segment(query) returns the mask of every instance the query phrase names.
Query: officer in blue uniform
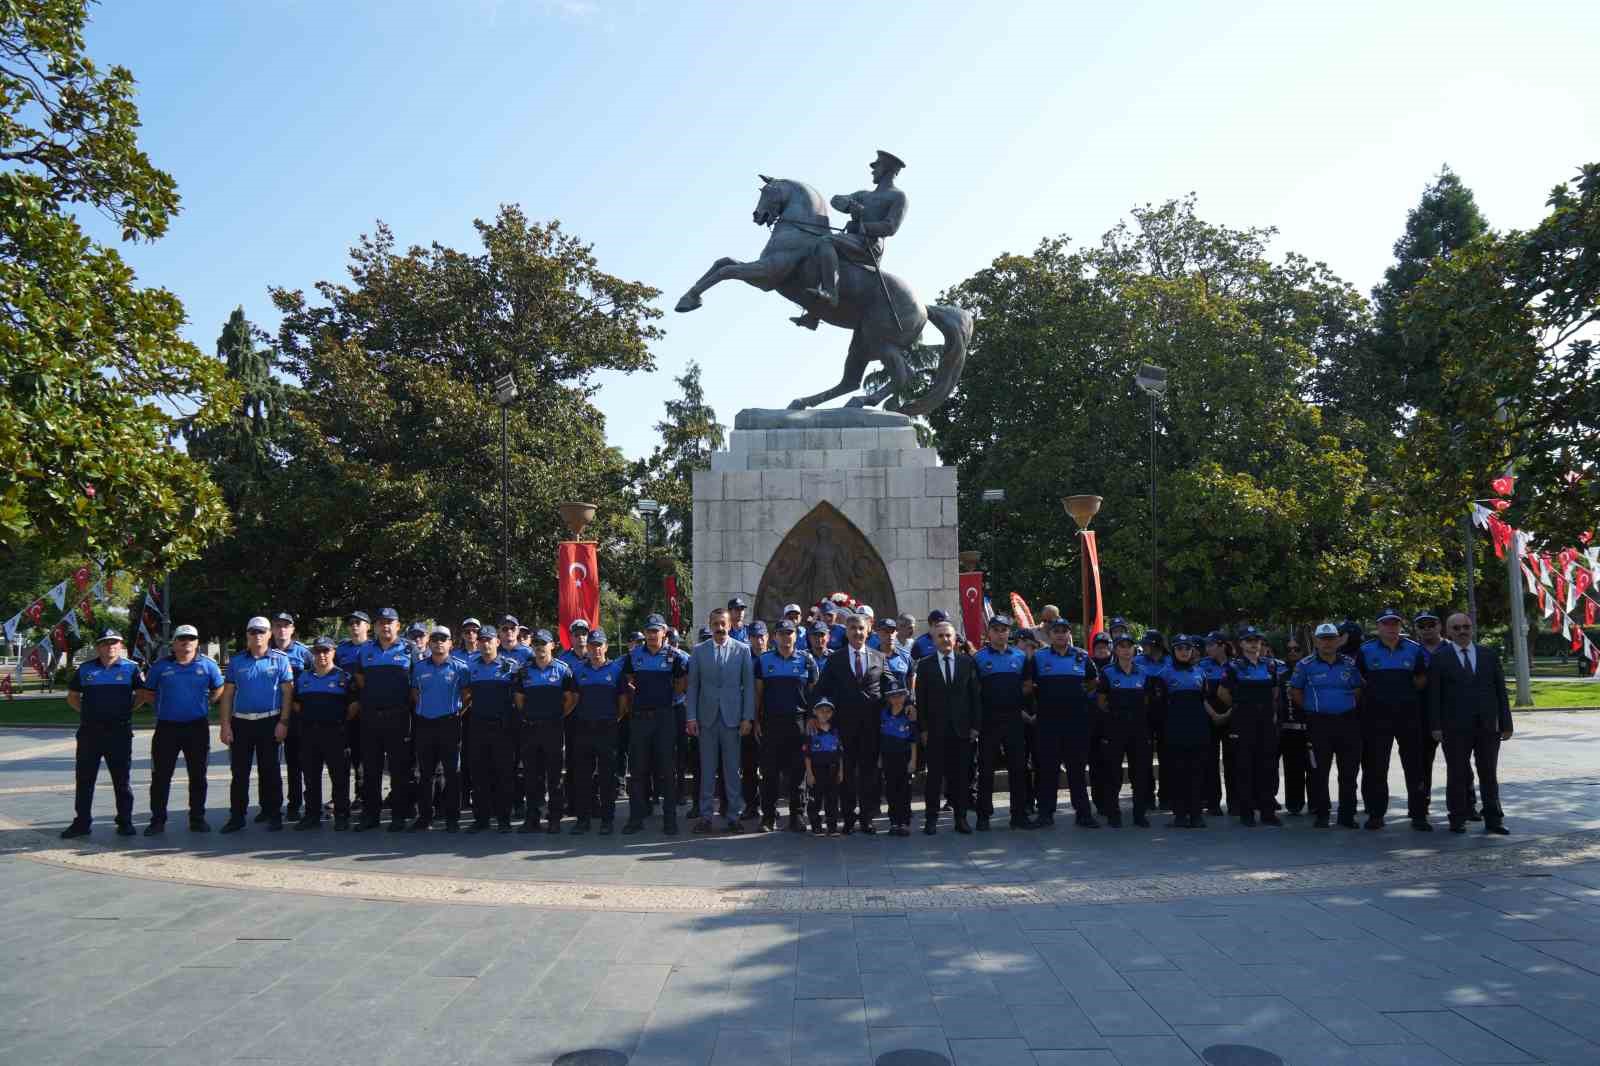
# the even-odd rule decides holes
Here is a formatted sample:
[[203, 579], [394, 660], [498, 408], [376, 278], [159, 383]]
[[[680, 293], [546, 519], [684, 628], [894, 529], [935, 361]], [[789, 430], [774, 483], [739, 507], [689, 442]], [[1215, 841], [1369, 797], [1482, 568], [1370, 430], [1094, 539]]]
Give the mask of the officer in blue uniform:
[[[759, 812], [759, 746], [754, 727], [750, 732], [740, 736], [740, 759], [741, 795], [744, 806], [738, 817], [741, 822], [757, 819]], [[746, 638], [744, 642], [750, 647], [752, 666], [769, 649], [769, 630], [763, 621], [757, 619], [751, 621], [745, 626]], [[718, 801], [725, 809], [727, 802], [725, 791], [719, 784]]]
[[630, 749], [629, 816], [622, 830], [626, 835], [641, 831], [647, 812], [647, 793], [652, 782], [662, 805], [662, 832], [668, 835], [677, 834], [677, 792], [673, 762], [677, 730], [674, 698], [687, 690], [687, 664], [666, 642], [666, 621], [660, 614], [650, 614], [645, 621], [643, 647], [630, 649], [626, 657], [633, 688], [630, 704]]
[[1230, 661], [1216, 695], [1221, 704], [1229, 709], [1229, 734], [1234, 752], [1235, 789], [1229, 793], [1229, 814], [1237, 813], [1243, 826], [1256, 826], [1258, 813], [1262, 824], [1282, 825], [1275, 811], [1275, 788], [1278, 735], [1275, 705], [1281, 675], [1276, 660], [1264, 655], [1262, 632], [1252, 625], [1240, 631], [1239, 642], [1242, 654]]
[[886, 675], [893, 675], [902, 688], [909, 688], [909, 675], [913, 665], [912, 660], [905, 647], [898, 641], [898, 624], [895, 618], [887, 616], [877, 621], [877, 634], [879, 638], [878, 650], [884, 655], [884, 667]]
[[384, 765], [387, 758], [391, 780], [392, 798], [390, 832], [404, 831], [412, 800], [411, 755], [409, 744], [411, 721], [410, 678], [413, 661], [410, 645], [399, 638], [399, 616], [393, 607], [379, 610], [376, 637], [361, 647], [356, 659], [360, 703], [361, 747], [364, 792], [362, 818], [357, 830], [377, 828], [380, 822]]
[[171, 653], [157, 661], [146, 674], [142, 703], [154, 702], [156, 722], [152, 742], [151, 817], [144, 834], [153, 837], [165, 831], [170, 786], [179, 753], [183, 753], [188, 779], [189, 827], [193, 832], [209, 832], [211, 828], [205, 817], [209, 747], [209, 709], [220, 697], [224, 682], [221, 670], [211, 658], [198, 654], [198, 633], [193, 625], [179, 625], [173, 632]]
[[932, 632], [936, 625], [950, 621], [948, 613], [941, 609], [934, 609], [929, 614], [927, 620], [927, 631], [917, 637], [912, 643], [910, 649], [911, 658], [915, 661], [934, 654], [935, 648]]
[[[287, 808], [283, 816], [292, 823], [300, 819], [303, 796], [303, 775], [301, 769], [301, 741], [295, 716], [291, 715], [288, 725], [288, 733], [283, 743], [283, 753], [287, 792]], [[288, 656], [295, 677], [311, 666], [311, 653], [308, 646], [294, 639], [295, 617], [285, 610], [272, 618], [272, 635], [269, 647]], [[259, 813], [256, 820], [262, 820]]]
[[[1147, 778], [1149, 783], [1145, 803], [1146, 809], [1159, 811], [1167, 808], [1165, 790], [1157, 765], [1165, 765], [1162, 747], [1165, 711], [1158, 701], [1152, 701], [1148, 721], [1152, 762]], [[1135, 656], [1135, 665], [1153, 678], [1159, 675], [1172, 661], [1166, 650], [1164, 634], [1155, 629], [1148, 629], [1141, 639], [1142, 650]]]
[[[344, 671], [358, 684], [358, 661], [361, 648], [369, 641], [371, 620], [366, 612], [354, 610], [345, 617], [351, 636], [338, 642], [335, 651], [335, 666]], [[353, 782], [352, 815], [362, 811], [363, 783], [363, 770], [360, 741], [361, 735], [361, 719], [357, 716], [346, 721], [346, 743]]]
[[[568, 716], [564, 722], [564, 746], [565, 770], [564, 785], [566, 808], [574, 813], [577, 809], [575, 786], [577, 774], [575, 763], [577, 753], [576, 734], [576, 717]], [[591, 628], [588, 621], [582, 618], [574, 618], [568, 626], [569, 647], [557, 656], [575, 675], [587, 660], [587, 638]]]
[[433, 791], [430, 786], [436, 769], [442, 765], [444, 782], [442, 798], [447, 831], [454, 832], [459, 829], [460, 801], [458, 773], [460, 757], [460, 719], [463, 703], [462, 696], [467, 684], [467, 669], [450, 656], [451, 634], [446, 626], [434, 626], [429, 634], [429, 657], [413, 665], [411, 677], [412, 701], [415, 709], [414, 744], [421, 786], [417, 796], [418, 814], [410, 829], [417, 832], [431, 828], [434, 803]]
[[520, 718], [519, 729], [521, 758], [526, 770], [526, 818], [519, 832], [534, 832], [538, 824], [541, 803], [548, 800], [546, 834], [558, 834], [563, 811], [562, 769], [565, 763], [566, 724], [580, 699], [574, 674], [564, 661], [554, 656], [554, 637], [547, 629], [534, 631], [531, 644], [532, 660], [520, 671], [514, 701]]
[[1388, 777], [1392, 752], [1397, 742], [1408, 793], [1408, 815], [1415, 830], [1432, 831], [1427, 816], [1427, 797], [1421, 794], [1421, 764], [1424, 756], [1421, 694], [1426, 687], [1429, 658], [1418, 643], [1400, 634], [1401, 614], [1392, 607], [1384, 609], [1377, 618], [1377, 636], [1361, 644], [1356, 661], [1365, 681], [1360, 711], [1363, 745], [1361, 782], [1367, 829], [1382, 829], [1389, 804]]
[[787, 618], [777, 623], [777, 646], [756, 659], [753, 665], [756, 688], [756, 717], [754, 730], [759, 743], [761, 831], [773, 831], [776, 827], [779, 789], [787, 793], [789, 814], [787, 828], [795, 833], [805, 831], [802, 819], [803, 747], [812, 686], [818, 681], [819, 669], [811, 654], [796, 647], [797, 625]]
[[1114, 656], [1100, 672], [1097, 702], [1101, 711], [1097, 762], [1099, 766], [1097, 806], [1113, 829], [1122, 827], [1120, 795], [1125, 759], [1132, 781], [1133, 824], [1148, 829], [1145, 801], [1148, 791], [1150, 676], [1135, 664], [1134, 640], [1124, 627], [1113, 640]]
[[806, 632], [808, 644], [806, 649], [813, 658], [817, 662], [819, 669], [832, 650], [830, 643], [830, 629], [827, 624], [820, 621], [812, 624]]
[[[474, 834], [489, 829], [493, 817], [502, 833], [511, 832], [514, 805], [515, 767], [518, 750], [518, 727], [513, 698], [519, 681], [517, 664], [511, 657], [500, 655], [498, 633], [490, 630], [477, 641], [478, 649], [466, 662], [464, 701], [466, 708], [463, 748], [476, 785], [471, 798], [474, 821], [467, 831]], [[531, 814], [531, 825], [537, 828], [537, 813]]]
[[1036, 804], [1040, 826], [1053, 826], [1058, 803], [1061, 765], [1066, 764], [1068, 786], [1077, 826], [1099, 828], [1093, 816], [1088, 791], [1087, 769], [1092, 757], [1090, 746], [1093, 715], [1088, 696], [1098, 684], [1099, 669], [1084, 651], [1073, 646], [1070, 623], [1059, 617], [1050, 624], [1050, 644], [1028, 659], [1025, 678], [1033, 688], [1038, 742], [1038, 776]]
[[612, 834], [616, 801], [615, 754], [618, 721], [626, 713], [629, 700], [629, 667], [627, 659], [608, 660], [606, 633], [596, 628], [587, 635], [588, 657], [574, 673], [579, 693], [574, 734], [576, 778], [574, 784], [577, 820], [569, 833], [580, 834], [590, 831], [592, 819], [598, 812], [601, 836]]
[[224, 673], [224, 687], [221, 702], [221, 739], [230, 749], [231, 776], [230, 817], [221, 829], [224, 834], [243, 830], [248, 803], [251, 766], [255, 763], [262, 811], [266, 813], [270, 831], [282, 830], [282, 779], [279, 767], [279, 745], [287, 734], [293, 696], [293, 669], [287, 656], [270, 648], [270, 622], [260, 615], [247, 622], [245, 649], [231, 657]]
[[913, 743], [918, 731], [915, 708], [908, 704], [909, 692], [895, 674], [886, 671], [881, 690], [884, 705], [880, 712], [879, 746], [890, 825], [889, 834], [905, 837], [910, 835], [911, 806], [910, 765]]
[[804, 740], [803, 748], [806, 782], [813, 795], [811, 813], [813, 834], [823, 835], [825, 819], [826, 835], [837, 836], [843, 766], [844, 745], [838, 732], [833, 726], [834, 703], [828, 696], [819, 696], [814, 703], [815, 727]]
[[294, 683], [294, 715], [301, 739], [300, 750], [305, 789], [305, 814], [294, 824], [297, 830], [317, 829], [322, 823], [322, 774], [325, 765], [331, 783], [335, 831], [348, 830], [350, 825], [350, 796], [349, 765], [345, 744], [346, 722], [356, 714], [354, 677], [334, 664], [337, 646], [329, 636], [317, 637], [311, 647], [312, 661], [310, 667], [296, 675]]
[[1208, 681], [1200, 666], [1202, 640], [1195, 636], [1181, 633], [1174, 638], [1173, 655], [1152, 675], [1163, 716], [1162, 735], [1165, 741], [1161, 763], [1164, 785], [1174, 817], [1170, 825], [1174, 828], [1205, 828], [1202, 793], [1205, 783], [1205, 760], [1212, 747], [1213, 725], [1218, 713], [1208, 700]]
[[997, 615], [989, 620], [987, 631], [988, 644], [974, 656], [979, 680], [981, 709], [978, 791], [976, 806], [978, 831], [989, 830], [992, 816], [995, 771], [1003, 747], [1007, 764], [1010, 799], [1010, 826], [1014, 829], [1037, 828], [1026, 812], [1026, 748], [1023, 716], [1028, 688], [1023, 674], [1028, 657], [1020, 650], [1007, 644], [1012, 622], [1006, 615]]
[[727, 602], [730, 624], [730, 637], [743, 643], [748, 643], [748, 629], [745, 617], [748, 607], [748, 602], [741, 597], [736, 595]]
[[92, 801], [102, 759], [112, 780], [115, 798], [117, 834], [127, 836], [135, 834], [132, 822], [133, 796], [129, 782], [132, 742], [132, 712], [144, 682], [137, 664], [123, 656], [123, 641], [117, 630], [105, 630], [96, 642], [97, 657], [79, 665], [69, 680], [67, 702], [80, 715], [75, 760], [75, 819], [60, 835], [69, 839], [90, 834]]
[[1362, 674], [1354, 660], [1339, 651], [1343, 637], [1338, 627], [1324, 622], [1314, 631], [1316, 653], [1300, 661], [1290, 681], [1291, 699], [1306, 718], [1314, 759], [1309, 783], [1316, 828], [1329, 828], [1331, 805], [1327, 777], [1333, 761], [1337, 757], [1339, 799], [1338, 824], [1345, 828], [1356, 829], [1357, 782], [1362, 750], [1361, 724], [1358, 712], [1363, 686]]
[[1198, 665], [1206, 680], [1206, 699], [1217, 715], [1212, 725], [1213, 740], [1206, 758], [1203, 797], [1206, 815], [1222, 816], [1225, 790], [1230, 805], [1236, 805], [1232, 743], [1229, 737], [1231, 713], [1218, 697], [1218, 691], [1225, 676], [1227, 665], [1233, 656], [1226, 634], [1214, 629], [1204, 637], [1204, 655]]
[[829, 601], [824, 607], [824, 619], [829, 625], [828, 649], [830, 653], [844, 647], [848, 640], [846, 624], [847, 618], [855, 613], [846, 606]]

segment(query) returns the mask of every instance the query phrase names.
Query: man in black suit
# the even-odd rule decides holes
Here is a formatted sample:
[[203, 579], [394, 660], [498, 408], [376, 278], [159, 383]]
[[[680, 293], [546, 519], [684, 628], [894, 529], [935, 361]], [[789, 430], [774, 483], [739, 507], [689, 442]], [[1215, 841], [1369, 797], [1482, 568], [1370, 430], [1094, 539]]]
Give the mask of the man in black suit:
[[858, 824], [863, 834], [875, 834], [873, 819], [878, 815], [880, 792], [878, 773], [881, 690], [886, 665], [882, 654], [866, 646], [870, 621], [865, 615], [851, 614], [846, 621], [846, 645], [829, 656], [822, 667], [815, 691], [818, 696], [828, 696], [834, 703], [834, 725], [844, 748], [840, 802], [843, 832], [849, 835]]
[[924, 833], [935, 835], [941, 802], [947, 783], [954, 811], [955, 830], [960, 833], [971, 833], [965, 811], [970, 798], [970, 769], [974, 742], [978, 738], [981, 721], [981, 701], [976, 666], [970, 656], [956, 650], [957, 640], [954, 626], [946, 620], [933, 626], [934, 652], [918, 660], [914, 674], [918, 717], [926, 764]]
[[1473, 622], [1463, 613], [1450, 615], [1446, 627], [1449, 640], [1433, 655], [1429, 668], [1428, 709], [1432, 737], [1443, 744], [1447, 769], [1447, 809], [1452, 832], [1463, 833], [1471, 808], [1469, 785], [1471, 766], [1476, 764], [1486, 833], [1507, 834], [1498, 795], [1497, 765], [1500, 743], [1513, 736], [1513, 726], [1504, 673], [1497, 654], [1472, 640]]

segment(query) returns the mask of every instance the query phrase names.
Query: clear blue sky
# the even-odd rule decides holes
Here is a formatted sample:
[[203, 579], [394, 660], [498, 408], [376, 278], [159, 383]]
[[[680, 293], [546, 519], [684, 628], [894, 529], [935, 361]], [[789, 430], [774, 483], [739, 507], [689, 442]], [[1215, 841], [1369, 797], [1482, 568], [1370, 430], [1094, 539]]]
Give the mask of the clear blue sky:
[[654, 373], [601, 378], [608, 436], [633, 456], [648, 452], [671, 377], [698, 359], [722, 422], [745, 406], [777, 406], [838, 376], [846, 335], [796, 330], [782, 298], [730, 283], [709, 292], [704, 309], [684, 317], [669, 306], [717, 256], [755, 257], [766, 235], [750, 222], [759, 172], [806, 180], [828, 194], [864, 187], [875, 147], [901, 155], [911, 213], [885, 259], [928, 299], [1005, 251], [1029, 252], [1047, 234], [1093, 242], [1133, 205], [1197, 192], [1202, 216], [1227, 224], [1278, 226], [1279, 248], [1321, 259], [1364, 292], [1380, 277], [1408, 210], [1443, 162], [1462, 175], [1497, 228], [1537, 222], [1546, 192], [1600, 148], [1599, 25], [1589, 4], [1366, 3], [1233, 5], [1009, 3], [607, 3], [602, 0], [270, 3], [108, 3], [92, 15], [90, 54], [134, 69], [150, 156], [178, 178], [185, 209], [161, 243], [124, 250], [145, 283], [169, 287], [187, 304], [190, 337], [208, 351], [234, 305], [271, 330], [277, 323], [265, 289], [344, 277], [347, 248], [382, 218], [402, 241], [473, 247], [471, 221], [511, 201], [592, 241], [603, 269], [660, 287], [666, 316]]

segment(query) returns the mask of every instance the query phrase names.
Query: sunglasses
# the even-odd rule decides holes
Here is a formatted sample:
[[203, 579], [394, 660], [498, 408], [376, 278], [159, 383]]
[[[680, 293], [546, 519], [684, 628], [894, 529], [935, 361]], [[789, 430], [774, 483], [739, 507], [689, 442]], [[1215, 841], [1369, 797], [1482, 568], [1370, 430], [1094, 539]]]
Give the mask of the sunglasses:
[[1457, 624], [1449, 627], [1451, 631], [1468, 631], [1473, 627], [1469, 624]]

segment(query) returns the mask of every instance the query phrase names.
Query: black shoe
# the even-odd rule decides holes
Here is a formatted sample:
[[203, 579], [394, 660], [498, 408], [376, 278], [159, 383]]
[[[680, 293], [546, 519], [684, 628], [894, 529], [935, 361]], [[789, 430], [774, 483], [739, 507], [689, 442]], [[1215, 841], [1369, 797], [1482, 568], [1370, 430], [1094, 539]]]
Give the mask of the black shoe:
[[1354, 815], [1342, 815], [1337, 818], [1337, 823], [1339, 827], [1353, 830], [1358, 828]]
[[955, 819], [954, 826], [957, 833], [964, 834], [970, 834], [974, 832], [964, 816], [959, 816]]
[[860, 832], [866, 835], [875, 835], [877, 831], [871, 819], [861, 821], [858, 827]]
[[661, 830], [662, 834], [670, 836], [678, 834], [679, 830], [677, 822], [674, 818], [668, 818], [664, 816]]
[[1224, 810], [1219, 806], [1213, 806], [1205, 809], [1205, 814], [1214, 817], [1220, 817], [1224, 816]]
[[1473, 808], [1466, 817], [1466, 821], [1475, 822], [1483, 821], [1484, 817], [1478, 808]]
[[978, 831], [986, 832], [990, 830], [990, 818], [985, 816], [979, 815], [976, 821], [976, 827]]
[[[636, 821], [629, 819], [624, 825], [621, 832], [626, 835], [632, 835], [640, 832], [643, 828], [643, 822]], [[601, 831], [604, 832], [604, 826]]]
[[1100, 824], [1091, 814], [1085, 813], [1076, 814], [1074, 821], [1076, 826], [1084, 828], [1099, 828]]
[[[444, 830], [448, 833], [457, 833], [460, 829], [460, 823], [459, 818], [451, 818], [447, 817]], [[509, 823], [502, 823], [503, 831], [509, 831]]]
[[391, 821], [388, 826], [388, 832], [395, 833], [406, 831], [408, 826], [403, 817], [392, 817]]
[[923, 832], [926, 835], [932, 836], [937, 834], [937, 825], [933, 820], [925, 821]]
[[378, 819], [364, 817], [355, 827], [355, 831], [360, 832], [364, 831], [375, 830], [380, 827], [380, 823]]
[[742, 821], [753, 820], [759, 817], [759, 811], [755, 806], [747, 804], [742, 810], [738, 820]]
[[1053, 814], [1045, 814], [1039, 816], [1036, 822], [1036, 828], [1053, 827], [1055, 823], [1055, 819]]
[[1245, 827], [1255, 827], [1257, 823], [1256, 815], [1252, 812], [1246, 812], [1239, 817], [1240, 824]]
[[1140, 828], [1150, 828], [1150, 823], [1145, 814], [1137, 813], [1132, 817], [1133, 825]]
[[491, 820], [485, 819], [475, 819], [466, 829], [467, 834], [478, 834], [489, 830], [492, 826]]
[[[526, 808], [526, 801], [514, 802], [512, 813], [512, 818], [515, 819], [528, 817], [529, 813]], [[538, 813], [535, 809], [531, 816], [537, 821]]]
[[546, 824], [545, 831], [546, 835], [556, 835], [560, 833], [560, 822], [556, 819], [551, 819]]
[[284, 827], [284, 822], [282, 818], [276, 816], [268, 820], [267, 829], [270, 832], [275, 832], [282, 831]]
[[120, 836], [133, 836], [137, 834], [137, 831], [130, 820], [117, 820], [115, 833]]
[[308, 815], [301, 818], [294, 823], [294, 828], [298, 831], [310, 830], [319, 828], [321, 824], [321, 819], [320, 815]]
[[1485, 833], [1493, 835], [1509, 835], [1510, 831], [1501, 823], [1490, 823], [1485, 826]]
[[265, 809], [260, 809], [254, 817], [253, 821], [258, 824], [267, 822], [271, 816]]
[[614, 831], [614, 826], [612, 820], [602, 820], [599, 826], [598, 835], [612, 835]]
[[730, 835], [736, 835], [743, 832], [743, 826], [739, 820], [729, 820], [723, 830], [724, 833]]
[[417, 832], [426, 831], [431, 829], [431, 818], [426, 819], [420, 816], [412, 820], [408, 828], [409, 832]]
[[1172, 828], [1181, 829], [1190, 827], [1190, 821], [1188, 816], [1176, 816], [1168, 822], [1167, 828]]
[[686, 815], [687, 819], [691, 821], [697, 821], [701, 820], [702, 816], [698, 800], [691, 802], [689, 810]]
[[764, 833], [768, 832], [772, 832], [776, 830], [776, 817], [768, 818], [763, 817], [759, 824], [759, 831]]
[[348, 831], [350, 828], [350, 819], [349, 815], [335, 815], [333, 827], [335, 831]]
[[1364, 828], [1368, 830], [1380, 830], [1384, 828], [1384, 818], [1377, 815], [1369, 815], [1364, 823]]
[[588, 833], [591, 826], [590, 819], [586, 818], [578, 818], [569, 831], [569, 835], [582, 835]]
[[1411, 828], [1415, 831], [1431, 832], [1434, 828], [1431, 823], [1427, 818], [1413, 818], [1411, 821]]
[[509, 834], [513, 832], [513, 827], [509, 819], [497, 822], [496, 829], [497, 833], [502, 834]]
[[1203, 829], [1208, 826], [1203, 816], [1196, 815], [1191, 818], [1189, 827], [1193, 829]]
[[1331, 827], [1330, 816], [1325, 813], [1320, 813], [1315, 815], [1314, 820], [1314, 828], [1326, 829]]
[[286, 807], [283, 817], [286, 822], [298, 822], [302, 817], [302, 812], [300, 804], [291, 804]]
[[1303, 811], [1302, 807], [1290, 807], [1287, 811], [1288, 815], [1297, 817], [1302, 815]]
[[788, 819], [787, 828], [789, 832], [805, 832], [805, 827], [799, 815], [791, 814]]
[[1450, 832], [1458, 834], [1463, 834], [1467, 831], [1464, 822], [1452, 821], [1450, 825]]
[[243, 817], [235, 815], [230, 817], [224, 824], [221, 829], [221, 833], [234, 833], [243, 830], [246, 824]]
[[1275, 812], [1267, 812], [1260, 817], [1261, 825], [1278, 827], [1282, 827], [1283, 823], [1280, 817]]
[[154, 819], [149, 822], [144, 832], [144, 836], [151, 837], [160, 835], [164, 832], [167, 820], [163, 819]]
[[1106, 824], [1112, 828], [1122, 828], [1122, 816], [1119, 810], [1106, 815]]
[[692, 828], [692, 833], [699, 835], [708, 834], [714, 832], [714, 827], [710, 819], [702, 818], [697, 820]]
[[524, 834], [537, 833], [540, 828], [540, 821], [536, 818], [527, 818], [522, 822], [517, 831]]
[[78, 821], [74, 821], [60, 833], [61, 839], [72, 839], [89, 835], [91, 830], [89, 825]]
[[194, 832], [207, 833], [211, 831], [211, 828], [204, 816], [191, 816], [189, 820], [189, 831]]
[[1009, 828], [1013, 830], [1031, 830], [1039, 828], [1039, 823], [1034, 822], [1032, 819], [1025, 815], [1019, 819], [1011, 819], [1009, 822]]

